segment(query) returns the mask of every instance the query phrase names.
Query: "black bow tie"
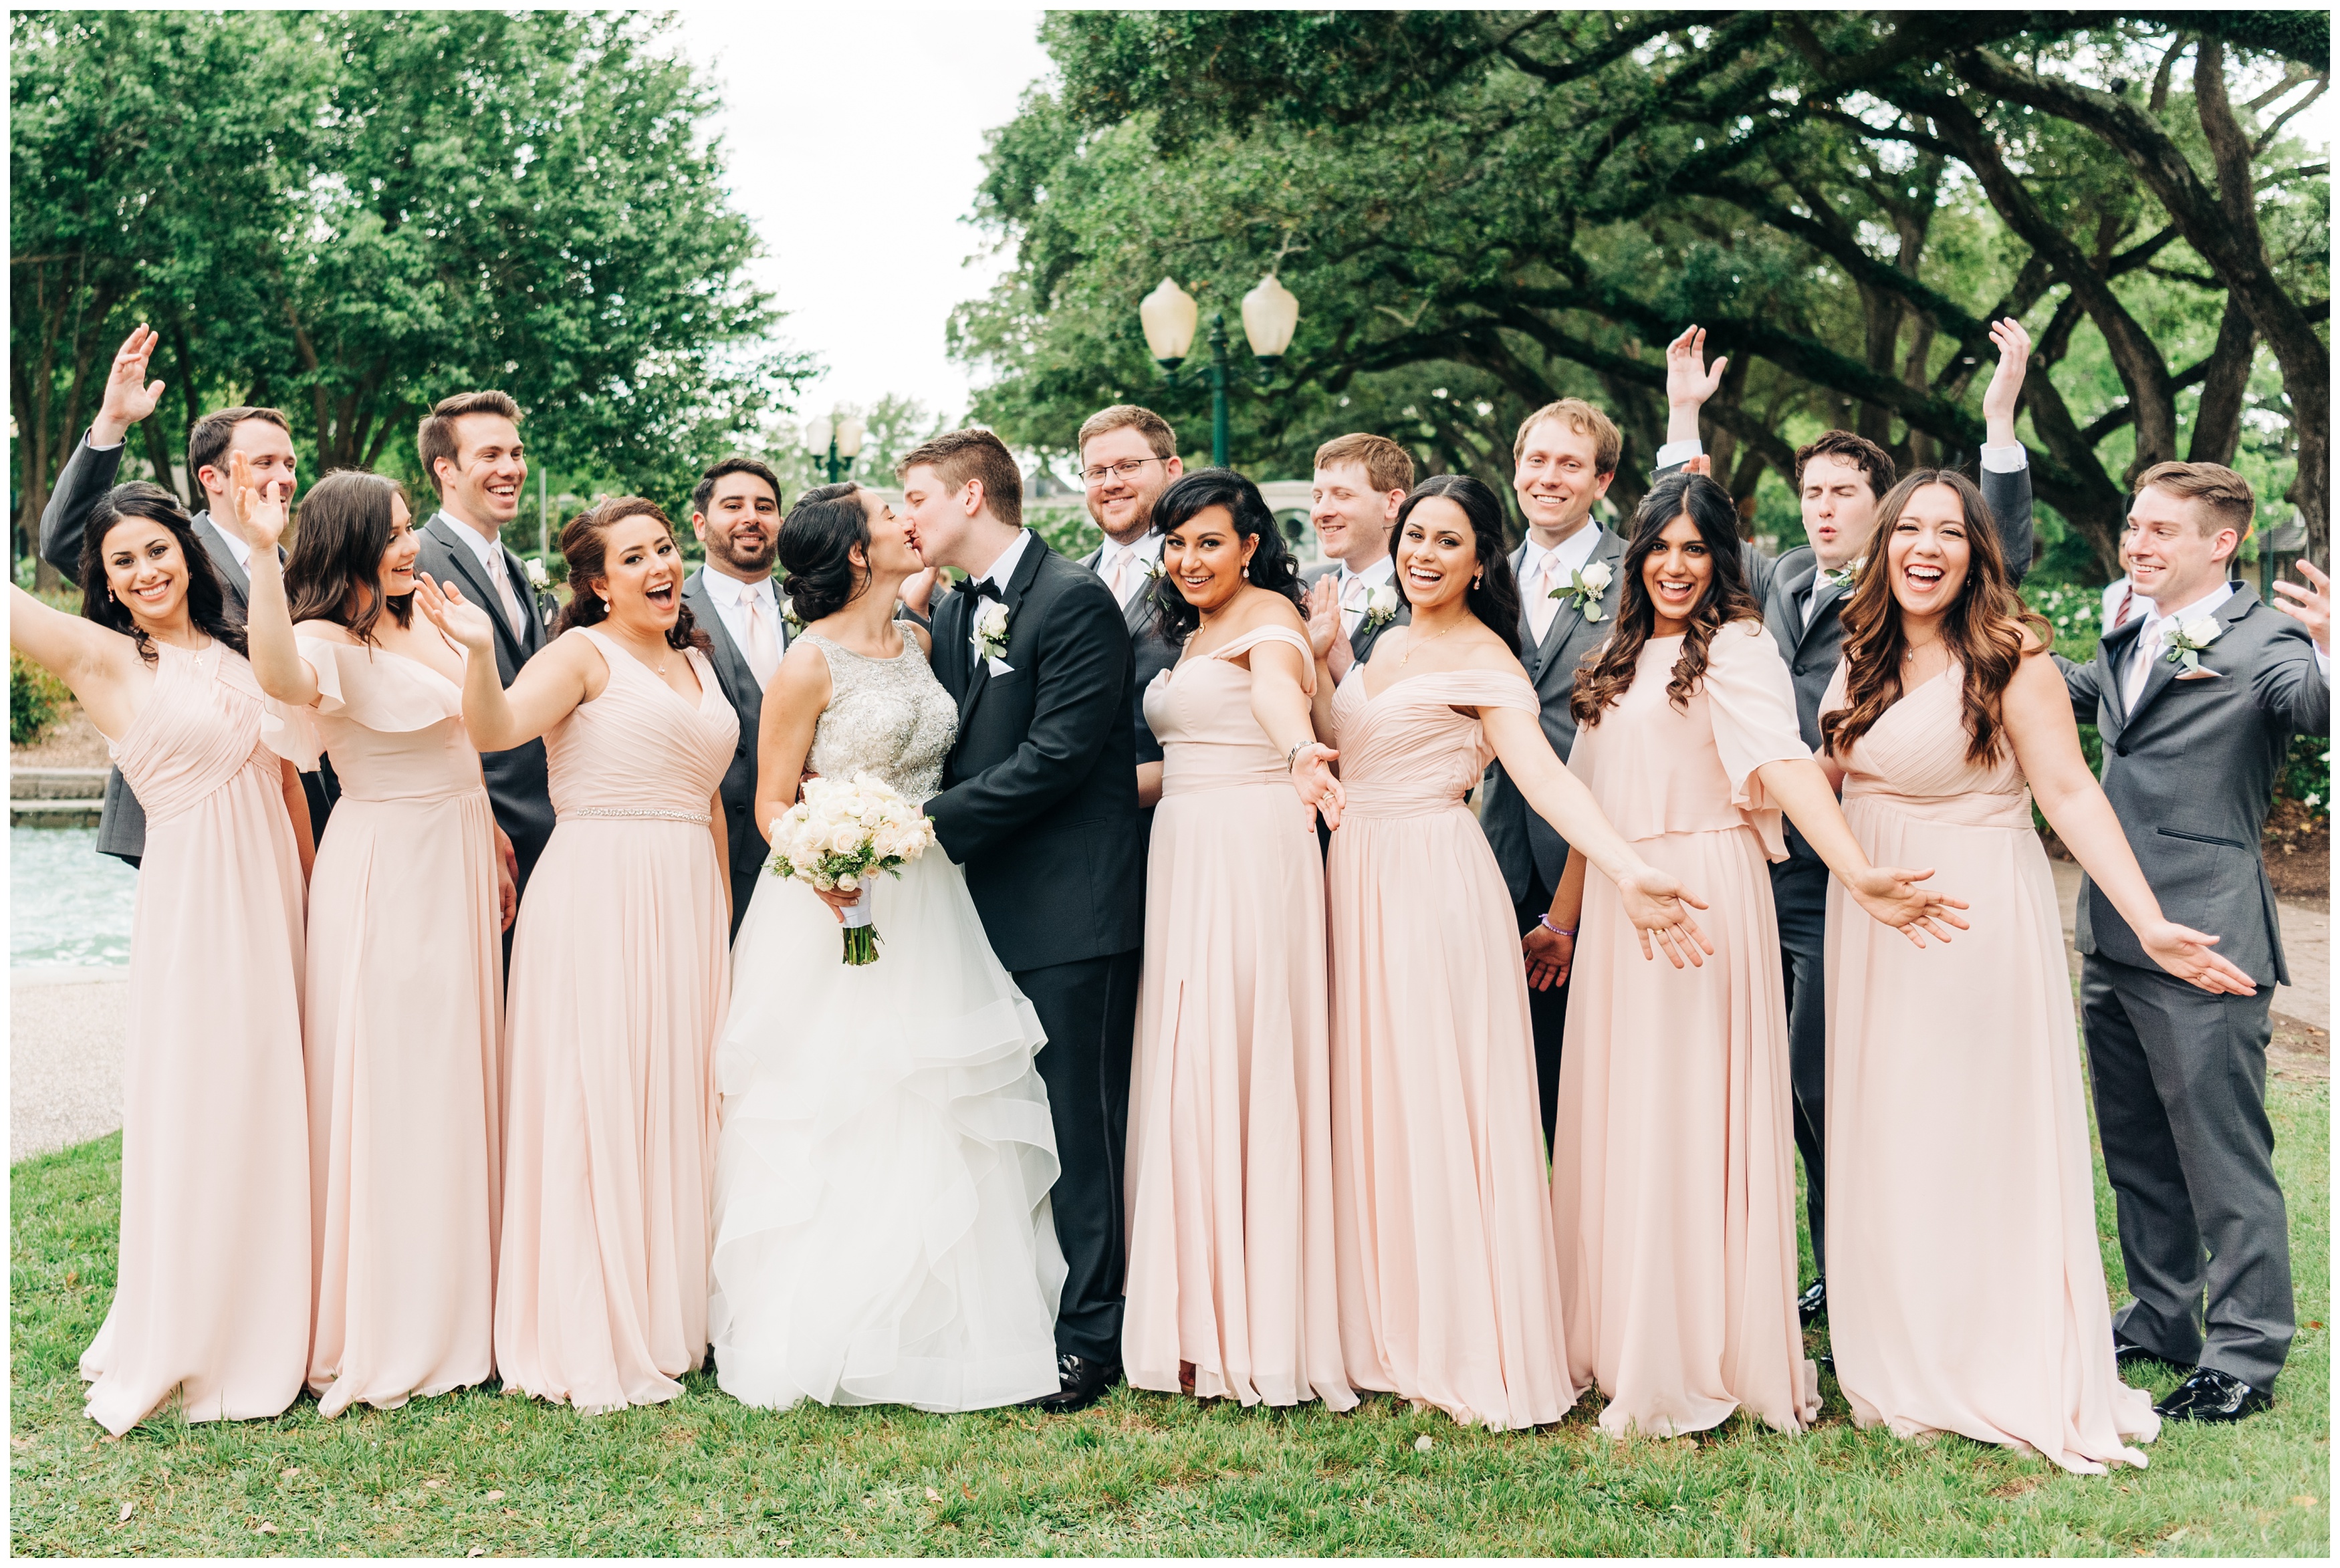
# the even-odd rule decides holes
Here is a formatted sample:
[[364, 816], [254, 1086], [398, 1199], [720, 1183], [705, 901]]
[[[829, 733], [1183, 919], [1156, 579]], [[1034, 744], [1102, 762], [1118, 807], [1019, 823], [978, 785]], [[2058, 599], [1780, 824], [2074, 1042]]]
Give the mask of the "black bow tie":
[[971, 577], [962, 580], [956, 588], [956, 592], [976, 597], [989, 597], [996, 600], [1004, 600], [999, 586], [987, 577]]

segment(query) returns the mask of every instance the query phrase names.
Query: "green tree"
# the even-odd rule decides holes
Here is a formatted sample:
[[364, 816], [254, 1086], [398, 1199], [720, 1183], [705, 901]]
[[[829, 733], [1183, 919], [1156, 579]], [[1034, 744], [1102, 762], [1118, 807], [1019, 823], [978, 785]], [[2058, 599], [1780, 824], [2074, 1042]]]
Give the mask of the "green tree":
[[[1304, 303], [1284, 391], [1238, 402], [1239, 449], [1280, 470], [1304, 470], [1307, 446], [1339, 429], [1383, 429], [1434, 465], [1505, 471], [1512, 423], [1552, 396], [1591, 395], [1618, 416], [1629, 449], [1614, 496], [1629, 504], [1663, 426], [1661, 341], [1694, 321], [1734, 362], [1708, 414], [1718, 470], [1750, 509], [1765, 476], [1790, 474], [1795, 444], [1827, 423], [1862, 429], [1908, 463], [1966, 459], [1978, 443], [1988, 320], [2012, 313], [2030, 323], [2039, 349], [2026, 399], [2037, 488], [2107, 567], [2135, 469], [2164, 457], [2248, 455], [2270, 500], [2287, 486], [2323, 548], [2325, 374], [2291, 317], [2320, 314], [2328, 285], [2327, 175], [2283, 134], [2285, 119], [2322, 88], [2323, 22], [2246, 13], [2132, 19], [2031, 12], [1987, 15], [1165, 12], [1057, 14], [1044, 32], [1063, 79], [995, 135], [979, 212], [1016, 247], [1016, 271], [955, 319], [957, 350], [995, 374], [977, 410], [1026, 444], [1053, 446], [1106, 393], [1160, 392], [1136, 330], [1135, 301], [1165, 271], [1222, 308], [1272, 266]], [[2263, 381], [2271, 324], [2292, 334]]]
[[411, 468], [411, 430], [430, 403], [457, 389], [498, 385], [521, 400], [531, 446], [566, 472], [608, 477], [613, 488], [672, 496], [712, 457], [747, 439], [813, 370], [808, 358], [773, 346], [779, 315], [745, 277], [755, 238], [725, 193], [724, 150], [705, 127], [715, 99], [672, 46], [668, 18], [552, 12], [317, 12], [234, 15], [51, 13], [14, 17], [12, 266], [18, 299], [11, 358], [18, 406], [42, 409], [31, 429], [19, 419], [20, 517], [34, 518], [128, 322], [151, 319], [164, 339], [154, 367], [176, 395], [145, 427], [149, 458], [162, 475], [201, 409], [239, 399], [284, 406], [322, 470], [348, 464]]

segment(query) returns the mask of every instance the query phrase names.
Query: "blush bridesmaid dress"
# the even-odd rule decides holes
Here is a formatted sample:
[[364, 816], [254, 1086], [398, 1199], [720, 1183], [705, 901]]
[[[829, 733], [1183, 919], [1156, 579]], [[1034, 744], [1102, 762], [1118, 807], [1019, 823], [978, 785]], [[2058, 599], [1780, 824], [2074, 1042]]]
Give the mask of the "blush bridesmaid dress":
[[1650, 638], [1625, 696], [1578, 733], [1569, 763], [1634, 851], [1709, 902], [1693, 916], [1716, 950], [1700, 966], [1677, 970], [1661, 956], [1645, 959], [1613, 882], [1586, 876], [1558, 1095], [1552, 1193], [1573, 1374], [1609, 1397], [1599, 1422], [1604, 1433], [1673, 1436], [1711, 1429], [1741, 1407], [1777, 1430], [1800, 1430], [1819, 1414], [1817, 1366], [1805, 1356], [1796, 1307], [1796, 1233], [1788, 1040], [1780, 943], [1766, 863], [1786, 853], [1780, 810], [1768, 804], [1754, 770], [1769, 761], [1810, 758], [1800, 738], [1789, 675], [1768, 635], [1751, 620], [1715, 631], [1703, 679], [1679, 710], [1666, 694], [1682, 638]]
[[1314, 676], [1314, 655], [1299, 632], [1271, 626], [1163, 672], [1145, 696], [1145, 716], [1165, 749], [1163, 791], [1149, 844], [1146, 932], [1132, 1081], [1126, 1196], [1129, 1260], [1123, 1335], [1125, 1373], [1133, 1386], [1179, 1393], [1181, 1363], [1191, 1366], [1194, 1395], [1284, 1406], [1316, 1398], [1336, 1412], [1357, 1404], [1344, 1369], [1335, 1287], [1326, 1022], [1324, 874], [1310, 814], [1293, 788], [1284, 761], [1251, 711], [1252, 672], [1235, 660], [1269, 641], [1291, 645]]
[[309, 1149], [302, 1058], [302, 886], [297, 843], [284, 802], [281, 759], [263, 740], [265, 700], [245, 658], [215, 642], [193, 653], [157, 642], [154, 687], [135, 720], [109, 750], [146, 812], [147, 837], [134, 910], [125, 1060], [121, 1208], [115, 1292], [101, 1331], [81, 1359], [89, 1416], [119, 1436], [178, 1392], [187, 1422], [275, 1417], [299, 1397], [308, 1354], [311, 1282]]
[[330, 753], [342, 791], [318, 850], [312, 881], [304, 1010], [316, 1287], [308, 1384], [329, 1418], [359, 1400], [384, 1409], [482, 1382], [491, 1376], [502, 977], [494, 824], [479, 759], [461, 721], [460, 687], [430, 666], [399, 654], [311, 635], [295, 643], [322, 694], [312, 709], [272, 704], [305, 771], [321, 748]]
[[1513, 912], [1498, 866], [1463, 797], [1494, 755], [1478, 717], [1457, 707], [1540, 708], [1523, 675], [1462, 670], [1405, 678], [1368, 697], [1359, 665], [1334, 692], [1334, 714], [1345, 804], [1327, 857], [1334, 1214], [1342, 1346], [1351, 1383], [1439, 1407], [1462, 1424], [1514, 1430], [1558, 1422], [1576, 1399], [1563, 1338], [1525, 978]]
[[696, 702], [684, 698], [601, 632], [577, 626], [606, 659], [610, 676], [601, 695], [582, 704], [545, 735], [556, 827], [532, 875], [516, 925], [507, 1014], [504, 1187], [493, 1342], [504, 1386], [591, 1414], [673, 1398], [680, 1376], [701, 1366], [707, 1347], [709, 1231], [717, 1121], [711, 1053], [729, 995], [728, 888], [709, 830], [710, 801], [735, 750], [739, 722], [702, 653], [684, 653], [700, 685]]
[[[1844, 812], [1864, 852], [1877, 863], [1938, 867], [1968, 905], [1969, 930], [1921, 952], [1870, 919], [1833, 884], [1827, 913], [1829, 1326], [1839, 1379], [1860, 1426], [1884, 1424], [1905, 1437], [1940, 1431], [2038, 1452], [2069, 1471], [2102, 1474], [2108, 1464], [2147, 1464], [2137, 1445], [2158, 1435], [2150, 1395], [2119, 1381], [2096, 1215], [2093, 1165], [2073, 999], [2053, 878], [2032, 819], [2028, 789], [2009, 750], [1982, 764], [1968, 760], [1959, 665], [1891, 706], [1845, 756]], [[1822, 708], [1843, 705], [1840, 669]]]

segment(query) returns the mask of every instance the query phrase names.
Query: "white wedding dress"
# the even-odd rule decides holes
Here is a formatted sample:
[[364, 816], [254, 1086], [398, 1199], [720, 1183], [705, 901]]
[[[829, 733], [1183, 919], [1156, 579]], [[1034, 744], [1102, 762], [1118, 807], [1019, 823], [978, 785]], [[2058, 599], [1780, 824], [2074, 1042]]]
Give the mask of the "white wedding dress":
[[[878, 877], [870, 903], [881, 956], [866, 967], [843, 964], [840, 925], [806, 884], [762, 876], [734, 947], [732, 1003], [715, 1053], [721, 1119], [715, 1185], [709, 1322], [719, 1386], [750, 1405], [898, 1404], [940, 1413], [1020, 1403], [1059, 1388], [1053, 1328], [1066, 1272], [1048, 1204], [1058, 1165], [1046, 1090], [1033, 1062], [1045, 1040], [1036, 1014], [992, 952], [958, 867], [933, 847], [893, 878]], [[835, 779], [867, 771], [916, 801], [937, 793], [957, 711], [904, 624], [901, 656], [872, 660], [808, 632], [828, 663], [834, 693], [817, 726], [809, 769]]]

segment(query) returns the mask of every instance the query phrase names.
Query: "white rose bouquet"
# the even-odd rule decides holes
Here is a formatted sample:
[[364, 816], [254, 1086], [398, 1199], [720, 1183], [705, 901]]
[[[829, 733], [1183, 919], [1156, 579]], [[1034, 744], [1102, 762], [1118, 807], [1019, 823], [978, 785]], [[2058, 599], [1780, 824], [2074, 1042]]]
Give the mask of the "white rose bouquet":
[[843, 962], [853, 966], [877, 962], [878, 939], [867, 905], [867, 890], [879, 871], [899, 877], [899, 867], [917, 858], [937, 840], [933, 822], [890, 786], [865, 773], [847, 781], [810, 778], [803, 785], [804, 799], [774, 822], [770, 873], [802, 881], [820, 891], [861, 892], [863, 902], [845, 913]]

